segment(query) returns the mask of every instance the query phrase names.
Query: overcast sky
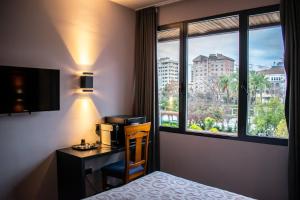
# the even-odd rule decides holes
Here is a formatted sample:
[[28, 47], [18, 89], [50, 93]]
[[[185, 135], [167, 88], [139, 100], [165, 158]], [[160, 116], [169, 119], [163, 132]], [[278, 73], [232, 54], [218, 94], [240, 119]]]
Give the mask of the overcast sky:
[[[259, 65], [268, 67], [272, 66], [274, 61], [277, 62], [281, 61], [283, 54], [283, 45], [281, 29], [280, 27], [271, 27], [273, 28], [261, 29], [253, 30], [249, 32], [249, 64], [255, 65]], [[192, 60], [199, 55], [203, 55], [207, 56], [213, 53], [220, 53], [235, 60], [235, 65], [238, 65], [238, 51], [239, 39], [238, 32], [233, 33], [219, 34], [216, 35], [205, 36], [194, 38], [188, 40], [188, 63], [192, 65]], [[171, 42], [164, 42], [158, 44], [158, 58], [165, 57], [169, 57], [175, 60], [179, 60], [179, 41], [173, 41]]]

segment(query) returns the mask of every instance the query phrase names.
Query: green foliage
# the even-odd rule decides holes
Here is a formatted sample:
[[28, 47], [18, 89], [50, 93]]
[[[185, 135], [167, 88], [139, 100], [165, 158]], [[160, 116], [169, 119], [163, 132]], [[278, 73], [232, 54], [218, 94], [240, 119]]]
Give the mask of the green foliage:
[[[206, 121], [207, 128], [204, 130], [207, 130], [211, 132], [211, 133], [215, 133], [219, 132], [219, 129], [221, 128], [217, 127], [213, 127], [209, 128], [209, 126], [213, 126], [215, 123], [215, 119], [208, 117], [205, 119]], [[199, 125], [195, 123], [192, 123], [189, 127], [189, 129], [201, 131], [204, 129]]]
[[170, 82], [172, 83], [166, 85], [161, 92], [159, 96], [160, 97], [159, 102], [161, 111], [162, 110], [169, 111], [173, 111], [178, 112], [179, 108], [179, 101], [178, 90], [179, 90], [178, 86], [178, 82], [174, 81]]
[[229, 88], [230, 80], [229, 76], [224, 76], [226, 75], [222, 76], [221, 75], [219, 82], [219, 86], [221, 87], [221, 91], [224, 92], [226, 92], [226, 103], [229, 103], [230, 99], [230, 93]]
[[227, 132], [233, 132], [233, 128], [231, 127], [227, 127]]
[[238, 73], [233, 73], [229, 75], [224, 75], [219, 78], [219, 82], [218, 84], [219, 90], [226, 94], [225, 97], [225, 101], [227, 104], [231, 103], [232, 99], [237, 97], [238, 93]]
[[275, 136], [277, 137], [284, 138], [288, 138], [288, 131], [286, 121], [285, 119], [282, 119], [278, 124], [275, 131]]
[[160, 109], [162, 110], [171, 111], [178, 112], [179, 108], [179, 102], [178, 97], [172, 97], [168, 98], [164, 97], [165, 98], [161, 98], [160, 103]]
[[265, 76], [264, 74], [258, 73], [255, 71], [250, 71], [250, 76], [249, 80], [251, 96], [251, 101], [252, 103], [256, 101], [256, 96], [258, 91], [260, 95], [261, 102], [262, 104], [262, 94], [265, 89], [270, 87], [271, 85], [271, 84]]
[[285, 118], [284, 113], [284, 106], [282, 102], [277, 98], [273, 98], [268, 101], [269, 102], [263, 103], [259, 103], [255, 105], [254, 112], [255, 113], [254, 117], [253, 122], [255, 125], [254, 131], [253, 129], [254, 134], [265, 134], [268, 136], [273, 136], [276, 128], [280, 121]]
[[169, 127], [178, 128], [179, 127], [178, 122], [163, 122], [159, 125], [165, 127]]
[[198, 125], [194, 123], [189, 126], [190, 129], [202, 131], [204, 129], [200, 128], [202, 127]]
[[210, 117], [206, 117], [204, 120], [204, 126], [206, 130], [211, 130], [209, 129], [213, 128], [216, 123], [216, 120], [215, 119]]
[[[236, 112], [232, 112], [238, 105], [238, 90], [239, 77], [238, 73], [234, 72], [228, 75], [217, 77], [207, 84], [207, 90], [204, 92], [197, 91], [188, 93], [188, 115], [189, 128], [193, 130], [205, 130], [216, 134], [218, 131], [231, 133], [237, 131], [237, 124], [232, 124], [228, 125], [228, 122], [237, 117]], [[270, 98], [267, 102], [263, 102], [263, 94], [271, 85], [265, 75], [261, 73], [253, 71], [250, 71], [249, 78], [250, 106], [250, 134], [254, 135], [269, 136], [287, 138], [288, 136], [284, 114], [284, 106], [279, 98]], [[170, 111], [179, 112], [179, 86], [178, 82], [174, 81], [165, 86], [160, 92], [159, 97], [160, 110], [165, 111]], [[168, 121], [164, 121], [160, 126], [173, 127], [178, 127], [178, 122]]]
[[213, 133], [217, 133], [219, 130], [216, 128], [212, 128], [208, 130]]
[[211, 106], [196, 104], [197, 105], [191, 104], [190, 103], [188, 107], [189, 111], [188, 120], [191, 122], [198, 124], [199, 124], [204, 127], [204, 125], [203, 123], [205, 118], [208, 117], [214, 118], [217, 121], [222, 120], [223, 114], [224, 112], [222, 108], [223, 107], [212, 105]]

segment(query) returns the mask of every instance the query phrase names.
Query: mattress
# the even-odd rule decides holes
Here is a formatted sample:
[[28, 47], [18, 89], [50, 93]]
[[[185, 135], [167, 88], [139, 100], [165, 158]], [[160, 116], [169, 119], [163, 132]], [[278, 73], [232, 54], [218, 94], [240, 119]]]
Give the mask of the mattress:
[[170, 200], [234, 200], [253, 200], [247, 197], [223, 190], [198, 183], [182, 178], [171, 175], [160, 171], [157, 171], [150, 174], [129, 183], [121, 187], [109, 190], [85, 199], [88, 200]]

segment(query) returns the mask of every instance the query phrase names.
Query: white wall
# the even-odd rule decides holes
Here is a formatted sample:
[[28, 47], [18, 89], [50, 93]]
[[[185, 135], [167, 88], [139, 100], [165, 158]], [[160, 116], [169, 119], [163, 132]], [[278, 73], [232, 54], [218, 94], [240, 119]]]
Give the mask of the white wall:
[[[287, 199], [287, 173], [288, 151], [287, 146], [281, 146], [253, 143], [204, 137], [178, 134], [174, 133], [160, 132], [160, 146], [161, 170], [199, 182], [212, 186], [217, 187], [263, 200], [283, 200]], [[162, 25], [177, 22], [241, 10], [264, 6], [278, 4], [279, 0], [230, 0], [226, 1], [220, 0], [187, 0], [165, 6], [160, 8], [159, 24]]]
[[[55, 150], [60, 148], [67, 147], [80, 142], [80, 138], [86, 138], [88, 142], [94, 142], [96, 138], [94, 131], [94, 125], [102, 116], [121, 114], [130, 114], [132, 109], [133, 84], [135, 12], [106, 0], [32, 0], [20, 1], [2, 0], [0, 8], [0, 65], [32, 66], [39, 67], [60, 69], [60, 111], [42, 112], [9, 116], [5, 115], [0, 116], [0, 199], [57, 199], [56, 166]], [[89, 71], [94, 72], [94, 86], [95, 92], [90, 96], [74, 93], [78, 86], [78, 72]]]

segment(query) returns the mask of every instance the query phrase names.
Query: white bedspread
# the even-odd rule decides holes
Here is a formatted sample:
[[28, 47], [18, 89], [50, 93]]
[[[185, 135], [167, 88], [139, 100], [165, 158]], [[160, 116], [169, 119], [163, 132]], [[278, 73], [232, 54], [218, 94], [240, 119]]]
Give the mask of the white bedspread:
[[157, 171], [131, 182], [121, 187], [110, 190], [96, 195], [88, 198], [85, 200], [252, 200], [250, 198], [230, 192], [201, 184], [188, 180], [165, 173], [163, 172]]

